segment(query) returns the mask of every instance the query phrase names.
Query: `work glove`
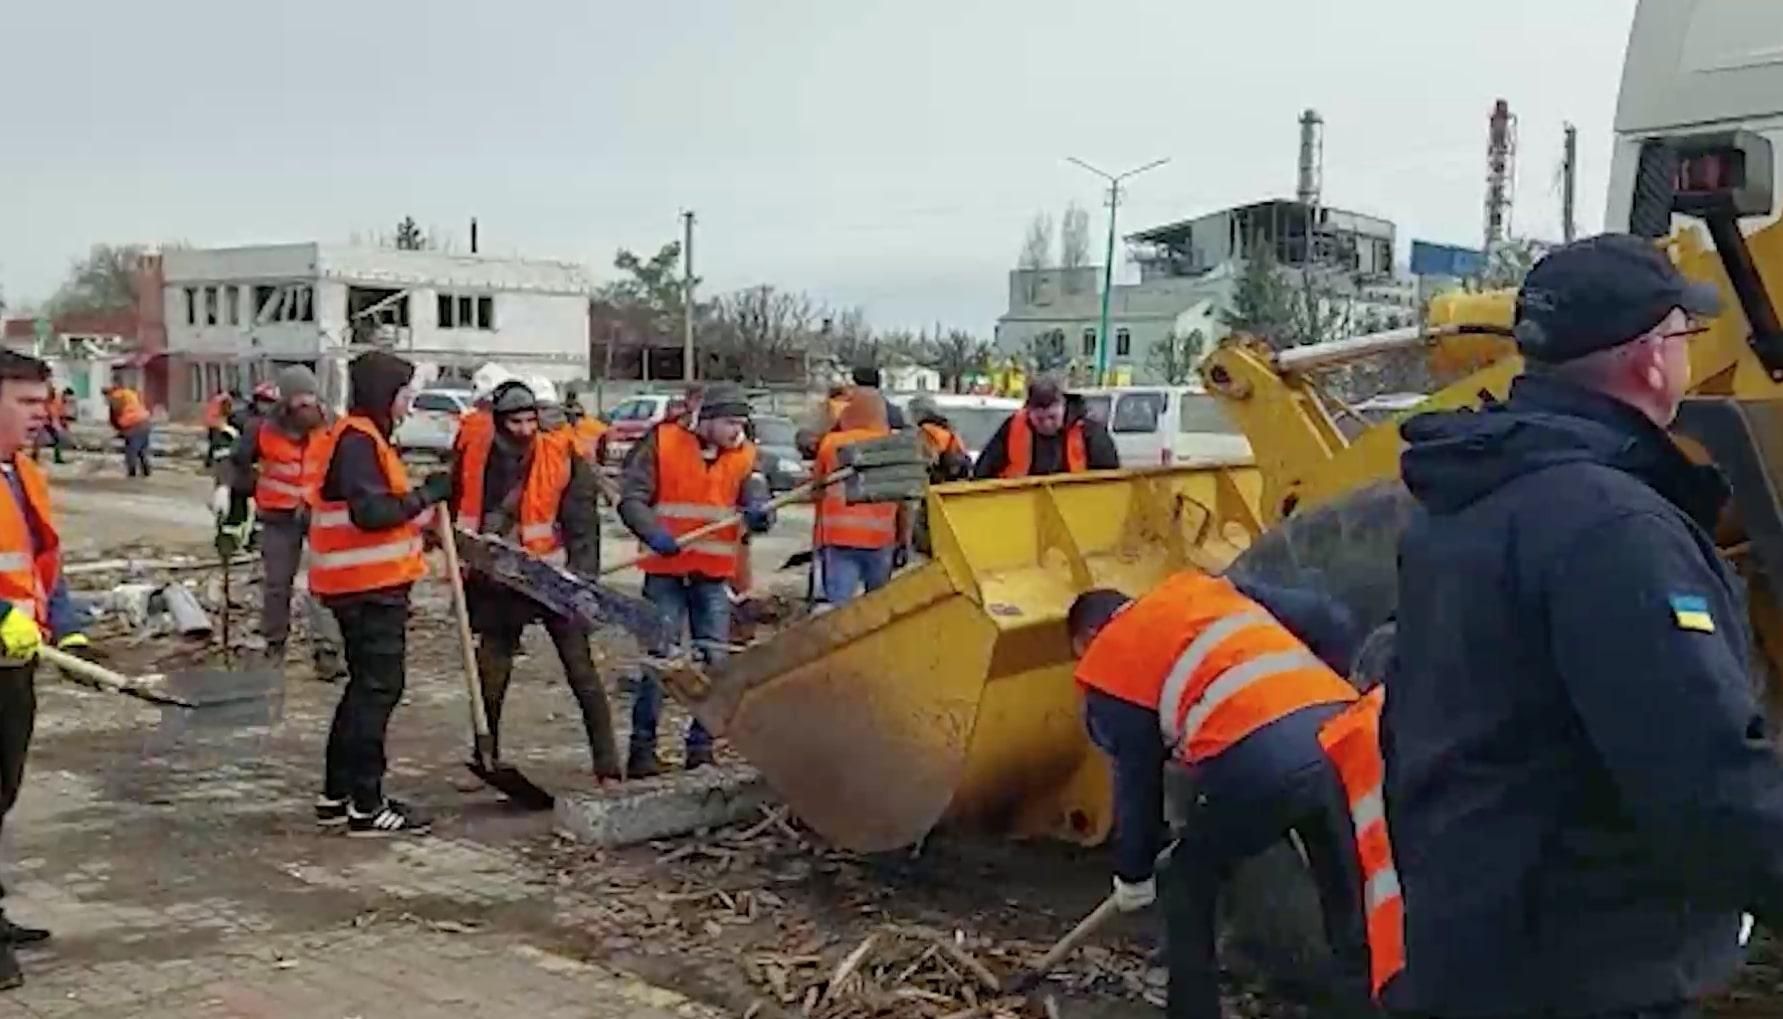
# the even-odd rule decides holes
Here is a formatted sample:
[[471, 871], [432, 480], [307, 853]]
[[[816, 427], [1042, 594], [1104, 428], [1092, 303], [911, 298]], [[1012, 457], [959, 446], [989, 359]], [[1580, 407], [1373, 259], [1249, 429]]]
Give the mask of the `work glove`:
[[0, 602], [4, 609], [0, 614], [0, 654], [10, 661], [21, 662], [35, 658], [42, 643], [42, 631], [32, 615], [10, 602]]
[[421, 487], [421, 491], [423, 504], [429, 506], [445, 502], [451, 497], [452, 489], [452, 473], [442, 471], [429, 475], [424, 481]]
[[229, 515], [231, 495], [228, 486], [219, 485], [214, 488], [210, 500], [210, 507], [215, 517], [224, 518]]
[[767, 532], [773, 525], [773, 510], [765, 503], [752, 503], [745, 506], [742, 511], [745, 523], [750, 531], [758, 534]]
[[62, 636], [56, 643], [57, 649], [81, 658], [91, 660], [94, 656], [94, 651], [90, 640], [84, 633], [74, 632]]
[[672, 556], [678, 553], [680, 549], [675, 537], [665, 530], [659, 528], [642, 536], [642, 541], [653, 552], [662, 556]]
[[1148, 878], [1141, 882], [1129, 883], [1117, 876], [1113, 882], [1113, 896], [1117, 909], [1124, 914], [1141, 910], [1153, 904], [1156, 899], [1156, 889], [1155, 878]]

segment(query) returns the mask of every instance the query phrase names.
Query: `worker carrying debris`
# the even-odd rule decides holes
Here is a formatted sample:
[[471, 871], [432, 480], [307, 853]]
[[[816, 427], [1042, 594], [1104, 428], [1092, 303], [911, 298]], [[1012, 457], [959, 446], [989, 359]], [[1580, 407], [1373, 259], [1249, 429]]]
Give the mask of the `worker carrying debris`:
[[451, 475], [445, 471], [429, 477], [419, 489], [412, 489], [404, 465], [388, 440], [396, 425], [408, 413], [414, 365], [390, 353], [371, 350], [350, 362], [347, 414], [310, 445], [310, 476], [319, 480], [309, 493], [311, 558], [309, 587], [337, 617], [345, 649], [349, 677], [335, 712], [327, 744], [324, 787], [314, 812], [323, 826], [346, 824], [350, 836], [375, 837], [428, 831], [431, 820], [419, 809], [384, 795], [386, 730], [405, 685], [406, 632], [411, 586], [424, 575], [422, 529], [431, 508], [451, 495]]
[[[815, 513], [813, 546], [818, 556], [825, 599], [830, 606], [839, 606], [860, 593], [878, 590], [890, 580], [895, 549], [901, 539], [899, 503], [848, 503], [840, 483], [824, 487]], [[839, 471], [841, 450], [856, 443], [889, 435], [885, 399], [873, 388], [858, 388], [850, 395], [834, 430], [824, 435], [819, 443], [813, 478], [820, 482]]]
[[1056, 379], [1040, 378], [1028, 385], [1023, 408], [1013, 413], [981, 450], [972, 472], [976, 478], [1016, 478], [1119, 468], [1121, 459], [1107, 428], [1088, 416], [1081, 400], [1067, 395]]
[[128, 477], [147, 477], [151, 475], [150, 450], [152, 435], [151, 415], [138, 393], [129, 387], [114, 385], [103, 388], [102, 393], [108, 403], [110, 424], [122, 440], [124, 462]]
[[1308, 592], [1240, 582], [1189, 571], [1175, 575], [1136, 601], [1112, 589], [1089, 590], [1074, 601], [1067, 619], [1090, 739], [1112, 758], [1116, 790], [1114, 900], [1122, 911], [1142, 910], [1156, 899], [1154, 864], [1163, 840], [1163, 769], [1172, 758], [1186, 767], [1193, 787], [1177, 841], [1163, 867], [1170, 1015], [1182, 1019], [1220, 1019], [1215, 941], [1216, 896], [1223, 879], [1240, 863], [1294, 833], [1319, 891], [1327, 938], [1337, 964], [1328, 1016], [1372, 1014], [1366, 985], [1367, 949], [1349, 814], [1342, 783], [1320, 743], [1320, 728], [1357, 700], [1357, 692], [1343, 677], [1358, 640], [1345, 610]]
[[1690, 339], [1720, 307], [1713, 288], [1686, 280], [1649, 240], [1609, 234], [1559, 248], [1534, 266], [1517, 295], [1515, 337], [1527, 364], [1504, 402], [1481, 412], [1424, 413], [1404, 423], [1403, 478], [1419, 506], [1400, 542], [1397, 656], [1383, 718], [1386, 805], [1404, 904], [1405, 970], [1386, 988], [1385, 1003], [1406, 1015], [1687, 1016], [1739, 966], [1743, 910], [1783, 931], [1783, 769], [1756, 696], [1742, 584], [1718, 555], [1711, 535], [1729, 490], [1717, 470], [1692, 463], [1667, 436], [1690, 379]]
[[[489, 404], [494, 423], [492, 435], [464, 443], [453, 463], [452, 511], [458, 526], [468, 531], [501, 535], [543, 558], [563, 561], [572, 572], [594, 579], [599, 573], [600, 538], [593, 470], [575, 451], [567, 433], [542, 434], [535, 390], [520, 381], [507, 381], [496, 387]], [[477, 663], [494, 755], [499, 760], [501, 712], [522, 633], [532, 621], [541, 620], [555, 647], [566, 680], [578, 704], [597, 781], [622, 778], [606, 690], [591, 658], [587, 631], [579, 621], [557, 615], [472, 572], [464, 580], [471, 627], [478, 634]]]
[[41, 449], [47, 445], [52, 449], [53, 463], [65, 464], [64, 448], [67, 444], [69, 431], [75, 418], [77, 399], [72, 388], [64, 388], [58, 392], [51, 381], [45, 422], [34, 438], [32, 444], [32, 458], [34, 462], [39, 461]]
[[[16, 802], [20, 790], [36, 714], [34, 677], [37, 653], [46, 633], [59, 639], [77, 635], [81, 619], [61, 574], [60, 545], [46, 477], [24, 453], [36, 430], [44, 425], [50, 378], [49, 366], [35, 358], [0, 349], [0, 471], [7, 481], [0, 498], [0, 824]], [[15, 989], [25, 982], [14, 948], [48, 939], [49, 931], [15, 924], [0, 911], [0, 990]], [[84, 636], [75, 645], [85, 647]]]
[[[321, 479], [311, 475], [322, 466], [307, 457], [312, 442], [319, 441], [326, 423], [313, 371], [302, 365], [291, 365], [280, 370], [277, 380], [278, 399], [267, 414], [252, 414], [230, 453], [217, 468], [217, 487], [212, 494], [212, 508], [225, 531], [243, 529], [255, 517], [260, 521], [263, 570], [261, 628], [267, 663], [282, 669], [289, 635], [293, 589], [310, 523], [305, 493]], [[346, 675], [338, 631], [330, 614], [321, 610], [315, 598], [304, 598], [309, 610], [311, 653], [315, 679], [332, 683]]]
[[[744, 436], [750, 409], [740, 385], [714, 381], [700, 394], [697, 415], [690, 424], [674, 418], [656, 425], [628, 455], [621, 480], [620, 518], [654, 555], [639, 564], [645, 575], [643, 593], [668, 619], [671, 632], [679, 636], [684, 620], [697, 656], [710, 663], [722, 660], [728, 648], [731, 605], [727, 582], [736, 575], [741, 529], [735, 525], [681, 547], [676, 536], [740, 510], [749, 530], [759, 534], [771, 528], [775, 515], [766, 506], [769, 487], [757, 467], [756, 449]], [[640, 679], [632, 707], [630, 743], [626, 771], [630, 778], [661, 773], [655, 744], [662, 700], [661, 681], [647, 674]], [[685, 764], [689, 769], [713, 762], [712, 737], [696, 719], [687, 729]], [[654, 648], [655, 653], [667, 654], [670, 648]]]
[[923, 394], [911, 398], [908, 408], [910, 418], [915, 421], [922, 434], [925, 454], [929, 464], [930, 483], [936, 484], [970, 478], [972, 470], [972, 462], [951, 422], [941, 411], [932, 397]]

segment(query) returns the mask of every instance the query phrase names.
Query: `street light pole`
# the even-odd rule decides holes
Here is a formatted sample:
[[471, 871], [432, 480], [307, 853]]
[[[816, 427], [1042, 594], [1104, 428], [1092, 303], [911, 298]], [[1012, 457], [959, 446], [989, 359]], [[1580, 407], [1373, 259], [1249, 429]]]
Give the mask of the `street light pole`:
[[1110, 306], [1112, 286], [1112, 266], [1115, 242], [1117, 210], [1120, 197], [1120, 182], [1168, 163], [1170, 159], [1166, 157], [1116, 175], [1112, 175], [1076, 157], [1067, 157], [1068, 161], [1106, 180], [1109, 186], [1108, 202], [1109, 214], [1100, 310], [1100, 325], [1097, 336], [1096, 355], [1096, 386], [1106, 383], [1108, 354]]

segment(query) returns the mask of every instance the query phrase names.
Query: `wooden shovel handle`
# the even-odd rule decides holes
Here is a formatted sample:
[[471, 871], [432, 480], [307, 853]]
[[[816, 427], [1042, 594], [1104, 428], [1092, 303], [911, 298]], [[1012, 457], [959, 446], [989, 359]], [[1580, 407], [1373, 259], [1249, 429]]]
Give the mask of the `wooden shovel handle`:
[[479, 747], [488, 740], [489, 733], [472, 633], [469, 622], [466, 598], [456, 548], [454, 529], [444, 503], [432, 507], [441, 547], [446, 563], [446, 572], [452, 595], [455, 622], [463, 664], [470, 707], [473, 735]]
[[[778, 509], [807, 497], [819, 488], [845, 480], [855, 472], [853, 468], [844, 468], [820, 481], [812, 481], [796, 487], [768, 501], [764, 509]], [[692, 542], [739, 523], [743, 520], [745, 514], [738, 512], [702, 525], [677, 537], [677, 546], [684, 547]], [[606, 576], [633, 567], [656, 554], [652, 552], [644, 552], [601, 567], [598, 576]]]
[[1111, 894], [1069, 932], [1060, 939], [1032, 968], [1031, 972], [1044, 975], [1072, 952], [1085, 940], [1095, 933], [1119, 912], [1117, 898]]

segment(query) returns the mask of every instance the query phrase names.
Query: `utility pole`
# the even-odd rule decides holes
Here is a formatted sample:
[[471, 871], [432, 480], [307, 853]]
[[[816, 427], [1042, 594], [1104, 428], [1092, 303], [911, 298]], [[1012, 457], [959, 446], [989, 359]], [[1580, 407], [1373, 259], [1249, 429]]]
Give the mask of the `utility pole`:
[[1120, 182], [1170, 162], [1166, 157], [1116, 175], [1112, 175], [1075, 157], [1067, 157], [1068, 161], [1106, 180], [1109, 186], [1108, 200], [1109, 215], [1101, 298], [1100, 321], [1096, 347], [1096, 385], [1102, 385], [1106, 375], [1109, 344], [1109, 321], [1112, 277], [1117, 211], [1121, 193]]
[[695, 291], [693, 268], [693, 234], [695, 215], [691, 209], [682, 213], [684, 224], [684, 350], [684, 381], [691, 382], [695, 379], [694, 341]]
[[1577, 168], [1577, 127], [1568, 122], [1564, 127], [1563, 190], [1562, 195], [1563, 239], [1567, 243], [1574, 241], [1576, 234], [1575, 207]]

